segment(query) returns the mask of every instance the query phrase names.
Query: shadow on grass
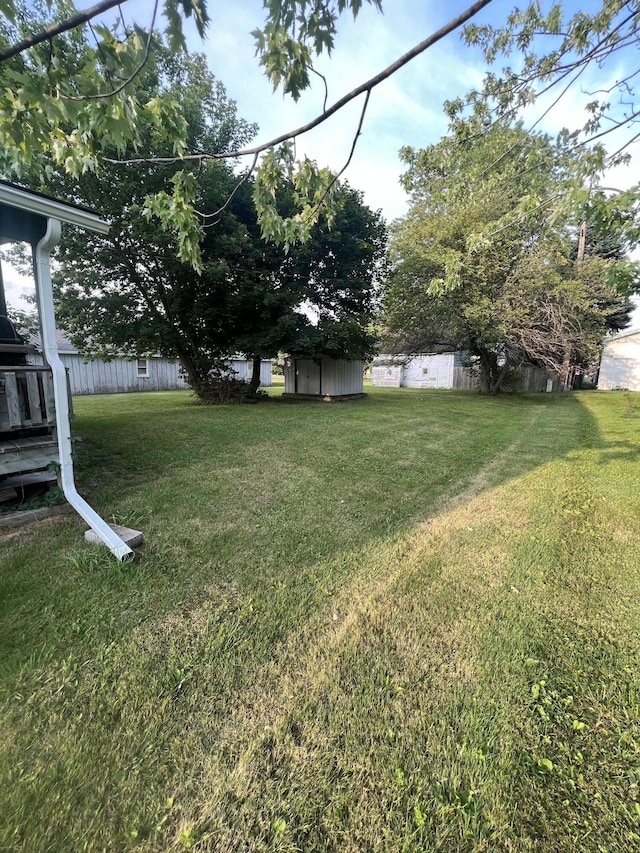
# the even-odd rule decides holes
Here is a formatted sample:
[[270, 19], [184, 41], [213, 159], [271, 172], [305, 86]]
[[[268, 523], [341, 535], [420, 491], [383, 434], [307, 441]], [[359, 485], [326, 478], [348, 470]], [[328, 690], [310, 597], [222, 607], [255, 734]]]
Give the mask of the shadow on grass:
[[77, 556], [81, 529], [75, 517], [33, 528], [3, 541], [0, 644], [6, 675], [45, 647], [56, 654], [85, 643], [110, 641], [141, 621], [174, 611], [184, 601], [201, 599], [204, 589], [231, 583], [246, 597], [268, 602], [273, 611], [270, 643], [277, 642], [300, 619], [323, 603], [354, 566], [338, 557], [403, 533], [441, 510], [445, 503], [468, 490], [494, 487], [582, 447], [601, 448], [604, 461], [614, 455], [639, 453], [630, 440], [603, 445], [595, 420], [577, 396], [508, 396], [490, 400], [471, 393], [376, 389], [365, 399], [347, 404], [311, 404], [210, 407], [195, 406], [187, 394], [118, 395], [77, 400], [75, 430], [83, 439], [77, 458], [80, 488], [107, 518], [116, 509], [122, 522], [144, 529], [148, 545], [134, 565], [125, 571], [109, 566], [90, 571]]
[[[491, 491], [538, 468], [560, 466], [550, 488], [562, 484], [563, 462], [597, 450], [605, 461], [636, 454], [631, 430], [607, 431], [606, 441], [585, 397], [536, 395], [485, 399], [465, 393], [383, 390], [353, 404], [205, 408], [193, 406], [186, 395], [137, 395], [79, 400], [77, 427], [85, 442], [79, 458], [82, 487], [106, 516], [115, 509], [145, 530], [148, 545], [134, 564], [123, 566], [79, 544], [81, 525], [75, 518], [59, 520], [2, 539], [0, 606], [0, 704], [7, 726], [5, 765], [12, 801], [3, 821], [26, 827], [23, 849], [74, 849], [71, 825], [75, 822], [96, 848], [128, 849], [130, 829], [152, 835], [164, 818], [157, 810], [173, 793], [174, 776], [189, 775], [194, 755], [179, 746], [187, 736], [208, 754], [218, 750], [214, 729], [250, 694], [261, 666], [274, 660], [301, 625], [328, 624], [327, 638], [338, 618], [332, 604], [341, 595], [368, 596], [367, 577], [393, 600], [393, 586], [404, 570], [404, 537], [425, 519], [440, 517], [451, 549], [457, 542], [446, 509], [474, 497], [486, 498], [490, 520]], [[433, 603], [438, 591], [414, 573], [410, 598]], [[381, 691], [387, 689], [386, 662], [374, 645], [368, 667], [379, 670]], [[398, 643], [412, 630], [412, 613], [398, 627]], [[524, 537], [534, 568], [540, 543]], [[265, 680], [275, 671], [274, 696], [284, 692], [276, 669], [265, 668]], [[398, 543], [394, 577], [386, 573], [394, 543]], [[472, 529], [464, 515], [457, 520], [461, 540]], [[550, 569], [557, 570], [557, 552], [549, 550]], [[481, 501], [470, 507], [482, 525]], [[101, 817], [97, 802], [115, 804]], [[366, 666], [355, 649], [354, 668]], [[343, 693], [350, 699], [354, 685], [349, 680]], [[460, 605], [464, 620], [468, 616], [466, 598]], [[261, 725], [263, 706], [253, 709]], [[431, 571], [437, 579], [437, 554]]]

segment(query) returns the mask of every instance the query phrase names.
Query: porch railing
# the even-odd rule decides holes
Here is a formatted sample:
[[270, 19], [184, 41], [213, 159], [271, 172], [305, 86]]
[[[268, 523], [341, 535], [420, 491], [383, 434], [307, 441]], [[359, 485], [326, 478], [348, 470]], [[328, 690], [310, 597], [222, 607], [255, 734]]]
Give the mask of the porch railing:
[[21, 365], [22, 366], [0, 367], [0, 432], [53, 426], [55, 422], [55, 413], [53, 387], [51, 370], [45, 367]]

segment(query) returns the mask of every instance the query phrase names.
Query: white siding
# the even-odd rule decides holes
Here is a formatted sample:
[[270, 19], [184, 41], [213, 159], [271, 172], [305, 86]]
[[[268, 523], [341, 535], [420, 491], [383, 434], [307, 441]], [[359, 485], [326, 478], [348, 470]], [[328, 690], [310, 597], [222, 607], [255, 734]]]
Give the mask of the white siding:
[[[253, 365], [251, 360], [239, 358], [231, 358], [227, 363], [234, 373], [238, 380], [249, 382], [252, 376]], [[261, 361], [260, 378], [260, 383], [261, 387], [270, 387], [272, 384], [272, 361], [266, 359]]]
[[633, 391], [640, 391], [640, 332], [639, 332], [612, 339], [606, 343], [603, 351], [598, 382], [598, 390], [606, 390], [622, 389]]
[[116, 358], [108, 362], [97, 360], [86, 361], [81, 355], [62, 353], [60, 358], [69, 371], [72, 394], [77, 395], [158, 390], [173, 390], [184, 389], [188, 387], [181, 375], [179, 362], [160, 358], [148, 358], [149, 376], [138, 376], [137, 361], [120, 358]]
[[[96, 359], [87, 361], [80, 353], [60, 352], [60, 358], [67, 370], [72, 394], [78, 396], [92, 394], [132, 392], [151, 390], [179, 390], [189, 388], [181, 375], [179, 362], [158, 357], [149, 357], [149, 377], [138, 377], [137, 361], [123, 358], [116, 358], [108, 362]], [[31, 363], [42, 364], [44, 359], [39, 354], [28, 357]]]
[[286, 394], [295, 394], [295, 360], [288, 358], [285, 360], [283, 369], [285, 385], [284, 392]]
[[380, 356], [374, 359], [372, 370], [372, 382], [373, 386], [394, 387], [428, 388], [451, 389], [454, 385], [454, 353], [443, 353], [439, 354], [421, 354], [410, 358], [401, 356]]
[[[380, 355], [374, 359], [372, 367], [372, 382], [373, 386], [470, 390], [478, 390], [478, 373], [476, 368], [464, 366], [464, 354], [449, 352], [437, 354], [423, 354], [412, 356], [402, 356]], [[557, 378], [552, 377], [543, 369], [525, 365], [520, 370], [519, 391], [545, 391], [548, 378], [553, 378], [554, 385], [552, 389], [557, 390]]]
[[372, 381], [372, 385], [378, 387], [401, 387], [404, 369], [403, 365], [381, 364], [376, 364], [374, 359], [371, 373]]
[[363, 361], [337, 360], [322, 357], [320, 363], [307, 359], [287, 359], [284, 366], [285, 394], [292, 394], [335, 397], [339, 396], [359, 394], [363, 394]]
[[363, 363], [359, 360], [338, 360], [323, 358], [321, 362], [321, 394], [328, 396], [335, 396], [357, 394], [363, 393]]
[[[87, 360], [79, 353], [61, 352], [60, 357], [68, 372], [72, 394], [77, 396], [92, 394], [171, 390], [182, 390], [190, 388], [181, 374], [179, 361], [156, 357], [148, 357], [148, 376], [138, 376], [137, 359], [115, 358], [108, 362], [100, 360]], [[243, 359], [232, 359], [228, 362], [233, 368], [239, 378], [247, 381], [251, 378], [252, 366], [251, 362]], [[269, 387], [272, 383], [272, 362], [265, 359], [261, 365], [261, 385]], [[43, 360], [41, 355], [29, 356], [30, 363], [42, 364]]]
[[453, 371], [454, 353], [442, 353], [440, 354], [425, 354], [410, 360], [405, 366], [403, 378], [403, 386], [411, 388], [428, 388], [447, 389], [453, 387]]

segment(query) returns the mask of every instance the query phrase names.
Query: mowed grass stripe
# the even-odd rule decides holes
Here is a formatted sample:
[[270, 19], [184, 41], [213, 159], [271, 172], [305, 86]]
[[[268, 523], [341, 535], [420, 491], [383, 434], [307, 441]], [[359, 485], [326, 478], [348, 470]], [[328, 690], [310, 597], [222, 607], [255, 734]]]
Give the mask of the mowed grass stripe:
[[[626, 403], [615, 396], [487, 401], [466, 395], [397, 394], [373, 396], [364, 408], [317, 407], [319, 422], [308, 421], [314, 407], [264, 407], [261, 444], [241, 409], [225, 409], [226, 423], [238, 411], [237, 434], [252, 433], [256, 455], [236, 450], [217, 467], [203, 457], [206, 478], [166, 462], [161, 476], [175, 479], [183, 503], [191, 500], [194, 523], [177, 543], [178, 526], [160, 502], [150, 507], [149, 525], [157, 538], [129, 575], [68, 543], [70, 522], [56, 523], [61, 548], [59, 588], [77, 587], [75, 600], [64, 604], [45, 570], [36, 575], [54, 605], [38, 626], [54, 629], [52, 646], [34, 644], [4, 680], [3, 774], [8, 779], [8, 810], [0, 820], [11, 849], [170, 849], [591, 850], [594, 839], [613, 850], [634, 844], [633, 744], [634, 705], [636, 613], [628, 603], [637, 592], [637, 563], [624, 533], [627, 513], [602, 514], [603, 458], [620, 452], [620, 437], [611, 438]], [[394, 460], [403, 418], [427, 421], [413, 458], [419, 469], [406, 490], [380, 481], [378, 502], [370, 501], [371, 529], [358, 524], [357, 490], [348, 485], [357, 470], [371, 488], [376, 478], [346, 445], [365, 447], [382, 440], [381, 418], [388, 424], [386, 448]], [[324, 439], [323, 457], [331, 463], [331, 430], [340, 434], [327, 488], [340, 484], [348, 498], [324, 497], [308, 458], [316, 452], [311, 441], [295, 463], [306, 426]], [[251, 537], [237, 537], [230, 520], [251, 499], [267, 499]], [[292, 428], [283, 484], [258, 447], [287, 440], [284, 422]], [[453, 453], [445, 455], [440, 470], [438, 452], [452, 435], [472, 454], [459, 461], [457, 478], [448, 477]], [[227, 502], [211, 520], [210, 477], [225, 467], [232, 473], [215, 484]], [[17, 627], [29, 638], [29, 606], [15, 601], [8, 609]], [[37, 549], [14, 537], [11, 558], [19, 573], [21, 551], [38, 565]], [[148, 506], [156, 500], [153, 488], [144, 482], [122, 496]], [[619, 486], [629, 500], [632, 487], [623, 460], [616, 460]], [[305, 523], [305, 512], [320, 501], [327, 522]], [[382, 520], [378, 512], [397, 498], [403, 516]], [[174, 431], [186, 406], [179, 400], [169, 425]], [[294, 479], [312, 488], [308, 499], [291, 487]], [[270, 515], [299, 524], [284, 533]], [[631, 447], [638, 428], [628, 424], [625, 448]], [[245, 480], [235, 501], [231, 480]], [[102, 427], [90, 431], [89, 440], [99, 444]]]

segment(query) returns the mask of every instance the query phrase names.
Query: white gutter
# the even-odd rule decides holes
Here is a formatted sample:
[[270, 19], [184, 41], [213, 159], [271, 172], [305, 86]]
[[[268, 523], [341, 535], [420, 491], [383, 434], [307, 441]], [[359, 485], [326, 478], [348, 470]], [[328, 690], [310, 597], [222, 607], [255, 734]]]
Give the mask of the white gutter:
[[117, 558], [122, 561], [132, 560], [135, 554], [132, 550], [77, 492], [74, 480], [68, 394], [66, 372], [57, 348], [53, 296], [50, 272], [50, 252], [59, 240], [61, 232], [60, 219], [48, 218], [46, 233], [34, 248], [34, 269], [41, 326], [42, 346], [45, 359], [52, 371], [60, 468], [59, 473], [60, 484], [67, 500]]
[[0, 183], [0, 203], [8, 205], [44, 217], [75, 225], [105, 235], [109, 229], [109, 224], [92, 212], [50, 198], [15, 186]]

